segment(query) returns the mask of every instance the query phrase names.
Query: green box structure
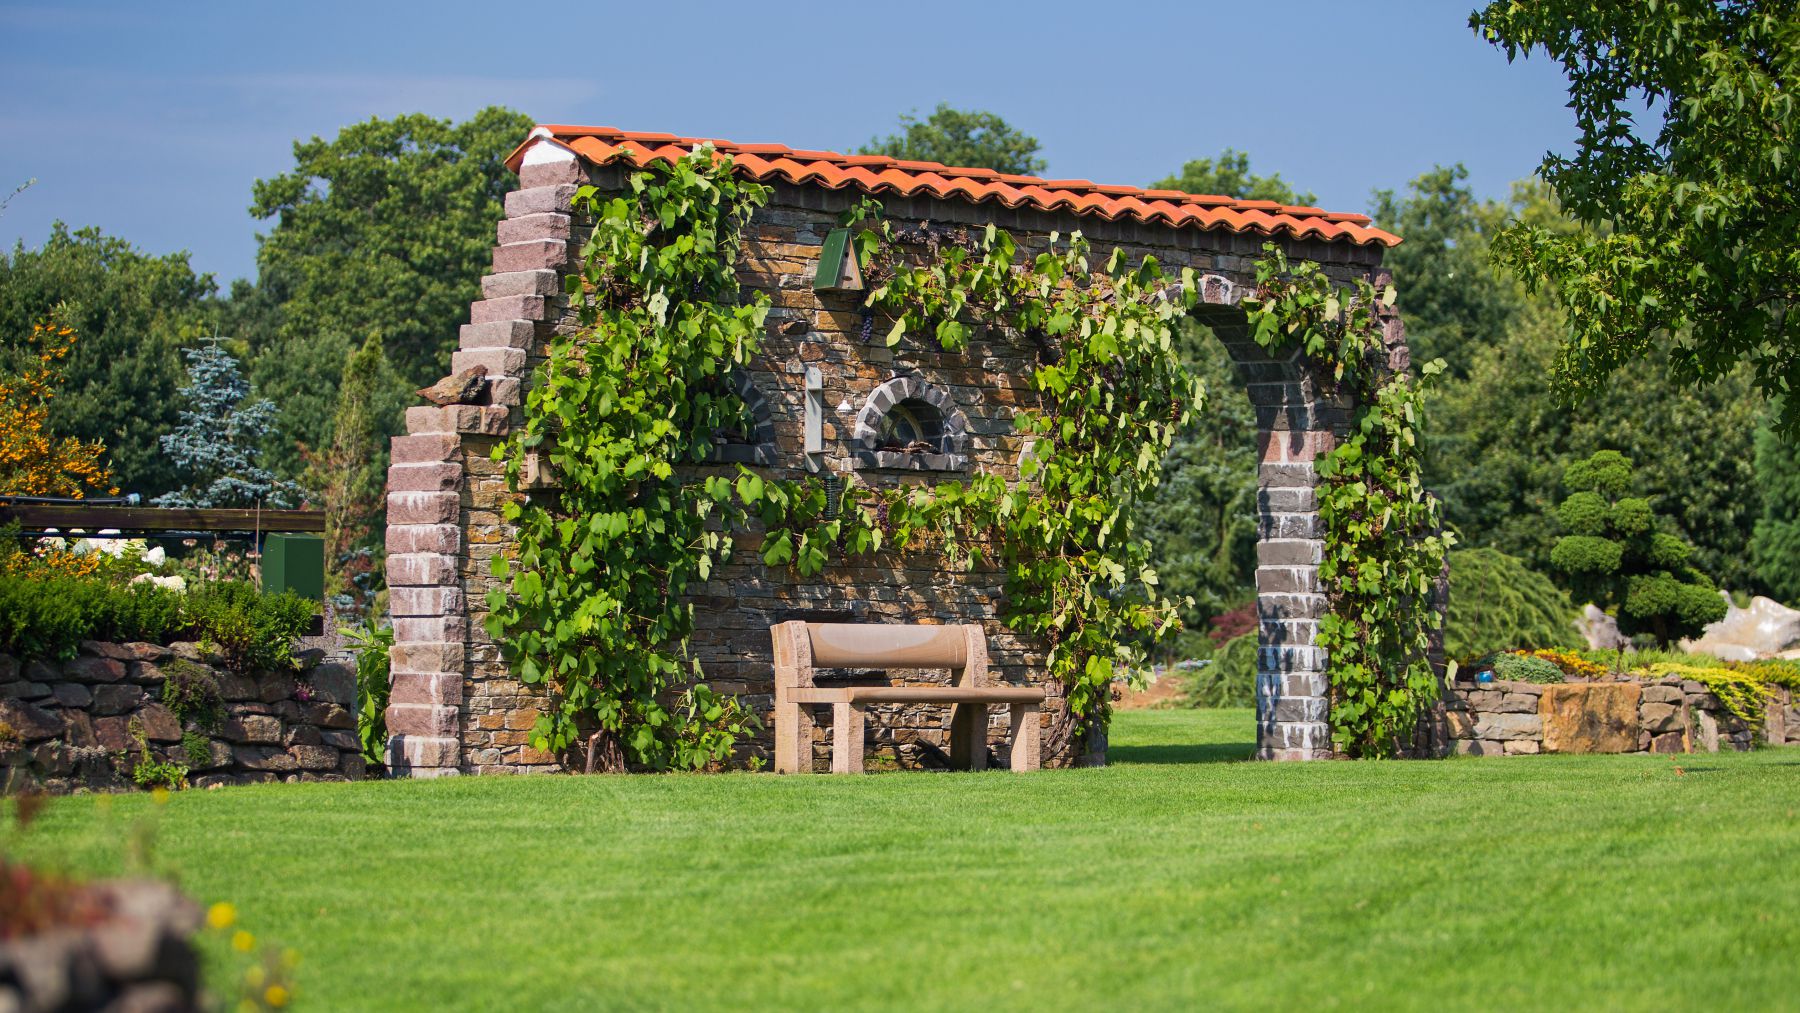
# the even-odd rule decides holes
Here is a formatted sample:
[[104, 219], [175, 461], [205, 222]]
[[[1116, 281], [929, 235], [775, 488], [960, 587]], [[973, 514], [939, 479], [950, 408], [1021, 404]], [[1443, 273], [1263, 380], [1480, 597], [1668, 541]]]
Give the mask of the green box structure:
[[296, 595], [316, 601], [323, 601], [324, 577], [324, 543], [321, 537], [314, 535], [276, 533], [265, 537], [262, 555], [263, 588], [269, 593], [292, 591]]

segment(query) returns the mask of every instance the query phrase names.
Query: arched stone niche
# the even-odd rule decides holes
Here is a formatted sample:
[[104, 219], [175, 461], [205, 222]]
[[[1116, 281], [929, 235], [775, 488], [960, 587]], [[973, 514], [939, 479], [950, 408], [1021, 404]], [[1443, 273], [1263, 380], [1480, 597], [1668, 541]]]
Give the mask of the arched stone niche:
[[936, 471], [962, 471], [967, 469], [968, 419], [944, 389], [914, 374], [895, 376], [876, 387], [857, 414], [852, 430], [853, 466], [858, 469], [894, 469]]
[[744, 402], [747, 426], [744, 431], [716, 431], [713, 436], [713, 448], [708, 458], [709, 462], [770, 466], [776, 463], [777, 441], [773, 407], [758, 388], [749, 371], [738, 368], [731, 371], [729, 381], [732, 389]]

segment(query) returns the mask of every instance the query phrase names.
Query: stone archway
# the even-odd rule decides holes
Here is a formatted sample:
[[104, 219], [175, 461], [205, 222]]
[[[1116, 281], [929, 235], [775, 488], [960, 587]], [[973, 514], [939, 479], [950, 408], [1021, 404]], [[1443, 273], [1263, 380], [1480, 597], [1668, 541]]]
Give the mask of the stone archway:
[[[1303, 760], [1329, 755], [1327, 662], [1314, 640], [1326, 603], [1316, 580], [1322, 545], [1315, 496], [1314, 458], [1333, 447], [1354, 406], [1330, 400], [1297, 357], [1272, 359], [1249, 338], [1239, 300], [1251, 284], [1262, 243], [1279, 242], [1292, 260], [1312, 260], [1337, 281], [1379, 278], [1382, 249], [1398, 240], [1357, 215], [1074, 181], [1049, 181], [890, 159], [714, 141], [744, 172], [772, 187], [772, 200], [753, 218], [739, 278], [774, 304], [757, 374], [773, 431], [773, 451], [756, 463], [781, 474], [821, 465], [832, 475], [854, 472], [875, 420], [862, 415], [877, 387], [894, 403], [936, 389], [971, 469], [1016, 470], [1019, 439], [1010, 431], [1010, 408], [1029, 396], [1030, 351], [981, 340], [956, 357], [923, 346], [887, 349], [865, 339], [859, 293], [822, 282], [818, 267], [839, 214], [864, 193], [882, 199], [887, 217], [917, 233], [1001, 225], [1030, 253], [1060, 234], [1083, 231], [1097, 251], [1121, 246], [1132, 259], [1153, 255], [1170, 271], [1193, 270], [1201, 305], [1194, 315], [1219, 336], [1256, 411], [1258, 431], [1258, 757]], [[388, 549], [396, 635], [390, 753], [396, 765], [417, 774], [554, 768], [555, 759], [529, 749], [526, 730], [542, 701], [514, 679], [481, 622], [492, 557], [509, 543], [498, 509], [510, 494], [490, 452], [518, 421], [532, 358], [558, 328], [572, 326], [562, 281], [577, 257], [580, 226], [569, 206], [577, 184], [619, 190], [633, 165], [687, 155], [699, 141], [662, 134], [631, 134], [606, 128], [539, 127], [511, 158], [522, 187], [508, 196], [492, 267], [451, 368], [487, 367], [486, 404], [410, 409], [407, 436], [396, 438], [390, 479]], [[712, 683], [764, 708], [770, 691], [768, 626], [782, 618], [815, 617], [845, 621], [982, 622], [988, 626], [995, 673], [1011, 681], [1043, 681], [1043, 647], [998, 624], [999, 579], [992, 573], [955, 574], [914, 560], [889, 560], [805, 584], [736, 563], [694, 595], [697, 611], [709, 619], [692, 644]], [[896, 749], [938, 733], [901, 716], [878, 728], [876, 746]], [[824, 413], [825, 453], [802, 454], [800, 428], [808, 403]], [[878, 459], [858, 479], [901, 482], [930, 479]], [[1388, 321], [1391, 362], [1405, 368], [1405, 346], [1398, 320]], [[1049, 743], [1046, 766], [1076, 762], [1066, 744]], [[1061, 688], [1047, 685], [1046, 718], [1054, 721]], [[900, 389], [928, 375], [936, 386]]]

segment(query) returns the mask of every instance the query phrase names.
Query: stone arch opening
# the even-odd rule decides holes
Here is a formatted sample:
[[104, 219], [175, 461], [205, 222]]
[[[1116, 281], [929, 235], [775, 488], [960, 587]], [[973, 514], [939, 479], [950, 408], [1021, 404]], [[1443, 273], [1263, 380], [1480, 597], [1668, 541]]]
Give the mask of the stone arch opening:
[[739, 425], [717, 428], [712, 435], [713, 447], [706, 460], [716, 463], [739, 463], [772, 467], [776, 462], [776, 432], [773, 407], [763, 395], [749, 371], [742, 368], [733, 368], [727, 380], [730, 389], [743, 401], [744, 415]]
[[851, 436], [857, 449], [853, 461], [856, 468], [958, 471], [967, 469], [968, 419], [943, 388], [916, 375], [895, 376], [874, 388], [856, 417]]

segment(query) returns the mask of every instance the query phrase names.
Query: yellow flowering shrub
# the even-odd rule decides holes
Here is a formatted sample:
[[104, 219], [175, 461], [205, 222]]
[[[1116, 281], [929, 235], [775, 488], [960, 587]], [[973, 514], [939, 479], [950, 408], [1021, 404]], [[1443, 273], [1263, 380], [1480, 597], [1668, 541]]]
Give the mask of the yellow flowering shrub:
[[1606, 666], [1590, 661], [1572, 653], [1550, 649], [1537, 649], [1525, 653], [1549, 662], [1555, 665], [1567, 675], [1592, 679], [1606, 675], [1609, 671]]
[[30, 342], [35, 351], [34, 361], [15, 375], [0, 375], [0, 494], [81, 497], [94, 490], [114, 494], [110, 469], [104, 462], [105, 447], [97, 441], [89, 442], [53, 435], [48, 428], [49, 405], [66, 379], [63, 363], [71, 353], [78, 339], [74, 331], [52, 321], [34, 325]]

